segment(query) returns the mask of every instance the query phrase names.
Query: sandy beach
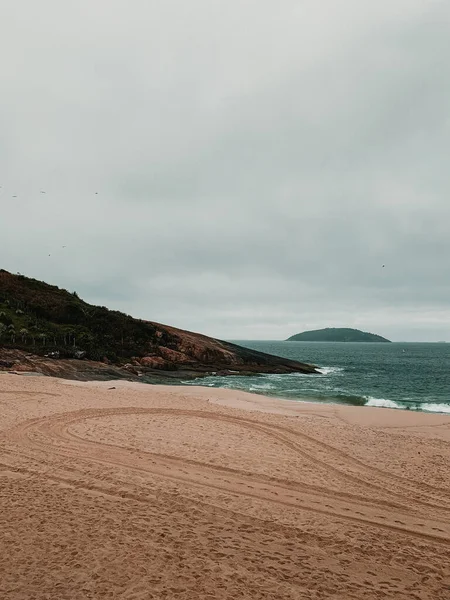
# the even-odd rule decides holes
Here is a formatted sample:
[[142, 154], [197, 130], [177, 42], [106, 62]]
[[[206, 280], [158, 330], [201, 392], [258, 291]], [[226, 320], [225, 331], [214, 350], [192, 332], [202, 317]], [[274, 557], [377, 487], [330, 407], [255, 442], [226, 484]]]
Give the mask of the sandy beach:
[[84, 384], [43, 377], [29, 377], [4, 373], [0, 377], [0, 598], [5, 600], [164, 599], [343, 599], [443, 600], [450, 598], [450, 416], [383, 409], [289, 402], [234, 391], [200, 387], [170, 387], [114, 382]]

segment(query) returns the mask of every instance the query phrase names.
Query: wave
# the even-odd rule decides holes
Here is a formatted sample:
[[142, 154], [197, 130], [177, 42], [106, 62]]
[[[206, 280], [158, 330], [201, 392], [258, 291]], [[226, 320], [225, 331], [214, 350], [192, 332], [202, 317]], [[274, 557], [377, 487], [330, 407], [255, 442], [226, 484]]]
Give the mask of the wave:
[[256, 384], [250, 385], [249, 390], [250, 391], [260, 391], [258, 390], [264, 391], [277, 389], [275, 388], [277, 387], [269, 383], [265, 383], [267, 384]]
[[323, 367], [319, 367], [318, 369], [321, 375], [327, 375], [339, 373], [344, 371], [344, 369], [340, 367], [329, 367], [325, 366]]
[[442, 404], [434, 403], [426, 404], [428, 403], [424, 403], [420, 404], [420, 410], [425, 412], [429, 412], [440, 413], [450, 414], [450, 404]]
[[[327, 366], [319, 368], [323, 377], [313, 377], [299, 373], [283, 374], [271, 374], [229, 377], [225, 376], [210, 376], [203, 379], [181, 381], [186, 385], [198, 385], [213, 388], [217, 387], [244, 391], [269, 396], [292, 400], [323, 403], [340, 404], [407, 410], [450, 415], [450, 403], [439, 403], [438, 399], [431, 397], [417, 397], [410, 396], [398, 397], [394, 400], [383, 397], [375, 397], [365, 393], [359, 394], [346, 388], [345, 378], [338, 377], [346, 370], [344, 368]], [[345, 384], [338, 387], [337, 382]]]
[[374, 407], [398, 409], [419, 411], [420, 412], [426, 412], [450, 414], [450, 404], [428, 403], [413, 403], [405, 401], [403, 404], [389, 399], [368, 397], [365, 406], [370, 406]]
[[394, 401], [388, 399], [368, 397], [365, 406], [398, 409], [404, 409], [405, 407], [401, 405]]

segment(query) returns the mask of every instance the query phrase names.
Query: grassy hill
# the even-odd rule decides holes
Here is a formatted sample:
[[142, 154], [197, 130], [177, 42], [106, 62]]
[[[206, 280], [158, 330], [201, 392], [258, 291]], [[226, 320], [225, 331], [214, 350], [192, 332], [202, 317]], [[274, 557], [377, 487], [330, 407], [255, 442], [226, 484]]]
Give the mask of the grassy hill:
[[36, 353], [59, 351], [62, 357], [73, 357], [78, 352], [83, 351], [89, 359], [98, 360], [106, 357], [113, 362], [133, 356], [145, 355], [151, 348], [152, 343], [170, 343], [170, 339], [161, 339], [164, 335], [156, 336], [156, 326], [102, 306], [93, 306], [80, 299], [78, 295], [40, 281], [0, 270], [0, 343], [18, 348], [32, 349]]
[[[58, 359], [62, 369], [63, 360], [82, 359], [107, 362], [125, 366], [138, 375], [156, 371], [189, 373], [193, 376], [210, 372], [221, 372], [225, 374], [250, 372], [283, 373], [293, 372], [316, 373], [316, 368], [311, 365], [255, 351], [227, 342], [153, 322], [135, 319], [128, 315], [102, 306], [91, 305], [79, 298], [77, 294], [21, 275], [15, 275], [0, 269], [0, 351], [3, 347], [3, 362], [10, 363], [11, 355], [7, 356], [6, 350], [23, 352], [14, 360], [30, 365], [25, 353]], [[69, 364], [65, 363], [65, 371], [58, 376], [87, 367], [73, 364], [82, 361], [76, 360]], [[33, 364], [43, 372], [49, 373], [48, 361]]]

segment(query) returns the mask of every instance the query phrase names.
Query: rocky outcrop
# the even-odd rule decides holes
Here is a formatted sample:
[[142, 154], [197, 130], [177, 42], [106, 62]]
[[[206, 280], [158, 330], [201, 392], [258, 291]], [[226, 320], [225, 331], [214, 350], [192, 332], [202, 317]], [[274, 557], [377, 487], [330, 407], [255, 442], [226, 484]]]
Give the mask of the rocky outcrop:
[[230, 343], [158, 323], [134, 318], [128, 315], [102, 307], [91, 305], [84, 301], [76, 294], [21, 275], [14, 275], [0, 269], [0, 357], [2, 370], [29, 371], [73, 379], [138, 378], [175, 378], [198, 377], [213, 373], [222, 374], [317, 372], [314, 366], [255, 351]]
[[293, 372], [316, 373], [316, 367], [311, 365], [256, 351], [223, 341], [199, 334], [152, 322], [151, 324], [156, 330], [159, 338], [170, 340], [165, 346], [161, 345], [154, 348], [152, 354], [139, 359], [134, 359], [134, 364], [140, 366], [146, 373], [146, 369], [170, 372], [182, 370], [184, 374], [189, 373], [199, 376], [212, 373], [221, 374], [272, 373], [289, 373]]
[[67, 379], [84, 381], [95, 380], [111, 380], [116, 379], [139, 380], [140, 377], [123, 368], [110, 365], [101, 362], [70, 359], [63, 359], [57, 360], [31, 354], [20, 350], [8, 349], [0, 347], [0, 372], [8, 372], [14, 374], [22, 374], [31, 373]]
[[41, 356], [18, 349], [0, 347], [0, 371], [7, 371], [17, 373], [31, 372], [44, 375], [77, 380], [100, 380], [123, 379], [138, 381], [159, 382], [200, 377], [212, 374], [219, 375], [243, 375], [259, 373], [289, 373], [293, 372], [312, 373], [318, 372], [314, 366], [262, 353], [205, 336], [154, 323], [159, 331], [169, 334], [176, 349], [163, 346], [152, 348], [152, 354], [142, 357], [133, 357], [130, 362], [119, 365], [112, 364], [106, 358], [103, 362], [83, 359], [59, 359], [48, 355]]

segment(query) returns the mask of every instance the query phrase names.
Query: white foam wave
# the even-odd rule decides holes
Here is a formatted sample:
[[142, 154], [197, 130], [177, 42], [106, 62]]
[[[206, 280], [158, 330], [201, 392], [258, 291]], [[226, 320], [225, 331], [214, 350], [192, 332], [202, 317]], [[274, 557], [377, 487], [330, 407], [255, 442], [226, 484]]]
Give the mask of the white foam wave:
[[424, 403], [419, 406], [422, 411], [440, 413], [450, 414], [450, 404], [428, 404]]
[[249, 389], [250, 391], [265, 390], [270, 390], [275, 389], [275, 386], [269, 383], [265, 383], [267, 384], [253, 384]]
[[321, 367], [318, 369], [320, 373], [324, 375], [328, 375], [342, 372], [345, 369], [338, 367], [328, 367], [324, 366], [326, 367]]
[[276, 384], [278, 382], [282, 382], [292, 375], [290, 374], [265, 374], [264, 376], [264, 380], [267, 380]]
[[378, 398], [368, 397], [370, 398], [367, 398], [366, 406], [378, 407], [398, 409], [404, 408], [398, 404], [394, 401], [388, 399]]

